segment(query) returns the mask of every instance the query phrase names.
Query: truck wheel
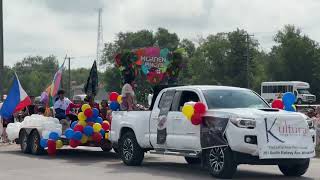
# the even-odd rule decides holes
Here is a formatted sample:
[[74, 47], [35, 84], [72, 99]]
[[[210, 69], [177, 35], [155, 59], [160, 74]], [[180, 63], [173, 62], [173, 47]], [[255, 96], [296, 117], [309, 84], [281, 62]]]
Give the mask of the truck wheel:
[[30, 153], [31, 149], [30, 148], [30, 143], [28, 141], [28, 137], [27, 132], [23, 129], [22, 129], [19, 134], [19, 139], [20, 143], [21, 151], [26, 154], [29, 153]]
[[237, 169], [237, 165], [234, 160], [232, 150], [228, 147], [216, 147], [206, 151], [206, 156], [208, 168], [211, 175], [218, 178], [229, 179], [233, 177]]
[[119, 150], [120, 156], [122, 160], [126, 165], [131, 166], [136, 166], [141, 165], [142, 162], [144, 158], [144, 151], [139, 145], [133, 132], [126, 132], [121, 138], [119, 144]]
[[185, 159], [187, 163], [192, 165], [193, 164], [200, 164], [201, 163], [201, 159], [200, 158], [190, 157], [185, 157]]
[[279, 165], [279, 168], [282, 173], [286, 176], [298, 177], [303, 175], [304, 174], [305, 174], [308, 169], [310, 161], [310, 159], [307, 159], [306, 161], [300, 164], [284, 165]]
[[40, 146], [40, 136], [38, 132], [37, 131], [33, 131], [30, 135], [30, 139], [29, 139], [31, 151], [31, 153], [35, 155], [39, 155], [44, 153], [44, 149]]

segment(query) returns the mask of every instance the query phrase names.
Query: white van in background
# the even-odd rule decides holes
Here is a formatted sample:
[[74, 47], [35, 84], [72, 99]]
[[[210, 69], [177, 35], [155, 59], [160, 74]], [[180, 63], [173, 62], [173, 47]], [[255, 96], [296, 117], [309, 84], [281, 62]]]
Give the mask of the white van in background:
[[266, 101], [271, 102], [275, 99], [276, 99], [281, 95], [287, 92], [292, 92], [295, 94], [296, 98], [296, 102], [297, 104], [308, 103], [314, 103], [316, 100], [316, 96], [310, 93], [309, 90], [310, 86], [309, 83], [298, 81], [280, 81], [276, 82], [262, 82], [261, 87], [261, 95]]

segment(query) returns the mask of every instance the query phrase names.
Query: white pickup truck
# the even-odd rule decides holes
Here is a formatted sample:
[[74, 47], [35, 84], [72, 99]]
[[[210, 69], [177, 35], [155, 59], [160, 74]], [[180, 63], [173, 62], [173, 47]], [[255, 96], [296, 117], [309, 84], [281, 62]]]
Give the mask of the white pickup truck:
[[[111, 128], [110, 139], [119, 152], [124, 164], [131, 166], [141, 165], [146, 152], [169, 155], [175, 155], [184, 156], [188, 163], [201, 163], [213, 176], [221, 178], [232, 178], [239, 164], [278, 165], [281, 172], [287, 176], [301, 176], [308, 170], [310, 160], [315, 154], [315, 131], [311, 120], [301, 113], [289, 112], [271, 108], [257, 93], [247, 89], [219, 86], [183, 86], [167, 88], [160, 91], [154, 101], [150, 111], [121, 111], [113, 112], [113, 118]], [[208, 107], [203, 117], [203, 122], [199, 125], [194, 125], [181, 112], [182, 107], [189, 102], [202, 102]]]

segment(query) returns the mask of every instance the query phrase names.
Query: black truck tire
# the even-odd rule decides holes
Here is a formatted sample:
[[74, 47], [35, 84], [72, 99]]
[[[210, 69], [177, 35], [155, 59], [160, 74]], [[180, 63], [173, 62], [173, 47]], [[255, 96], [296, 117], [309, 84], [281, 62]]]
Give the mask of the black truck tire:
[[282, 165], [280, 165], [278, 166], [280, 170], [285, 176], [298, 177], [304, 175], [307, 171], [309, 167], [310, 159], [306, 159], [308, 160], [305, 160], [305, 162], [298, 164]]
[[144, 151], [140, 146], [137, 141], [134, 133], [130, 131], [127, 132], [121, 136], [119, 143], [119, 153], [121, 158], [124, 163], [125, 164], [129, 166], [137, 166], [141, 165], [144, 158]]
[[32, 154], [37, 155], [44, 154], [45, 151], [44, 148], [41, 147], [40, 142], [40, 136], [38, 132], [39, 131], [33, 130], [31, 134], [30, 135], [29, 141], [31, 152]]
[[235, 174], [237, 169], [237, 165], [234, 160], [232, 150], [228, 147], [216, 147], [205, 151], [206, 152], [206, 156], [207, 164], [210, 174], [215, 177], [225, 179], [231, 179], [234, 175]]
[[30, 153], [31, 152], [29, 140], [27, 132], [23, 129], [22, 128], [19, 134], [19, 140], [21, 151], [26, 154]]

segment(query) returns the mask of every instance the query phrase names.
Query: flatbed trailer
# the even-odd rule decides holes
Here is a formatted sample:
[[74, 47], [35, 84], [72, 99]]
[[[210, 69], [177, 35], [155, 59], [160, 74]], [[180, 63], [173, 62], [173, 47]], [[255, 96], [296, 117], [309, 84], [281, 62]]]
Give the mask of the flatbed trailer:
[[[21, 128], [19, 134], [19, 138], [15, 140], [17, 144], [20, 144], [20, 147], [22, 152], [27, 154], [40, 155], [46, 153], [45, 149], [40, 146], [40, 142], [42, 135], [43, 128], [34, 126], [33, 127], [29, 127]], [[101, 147], [102, 151], [108, 152], [114, 149], [115, 152], [117, 152], [117, 148], [113, 148], [112, 143], [108, 140], [103, 139], [102, 141], [98, 143], [93, 141], [90, 141], [85, 144], [81, 144], [80, 146], [97, 147]], [[69, 145], [69, 141], [63, 134], [60, 138], [64, 145]]]

